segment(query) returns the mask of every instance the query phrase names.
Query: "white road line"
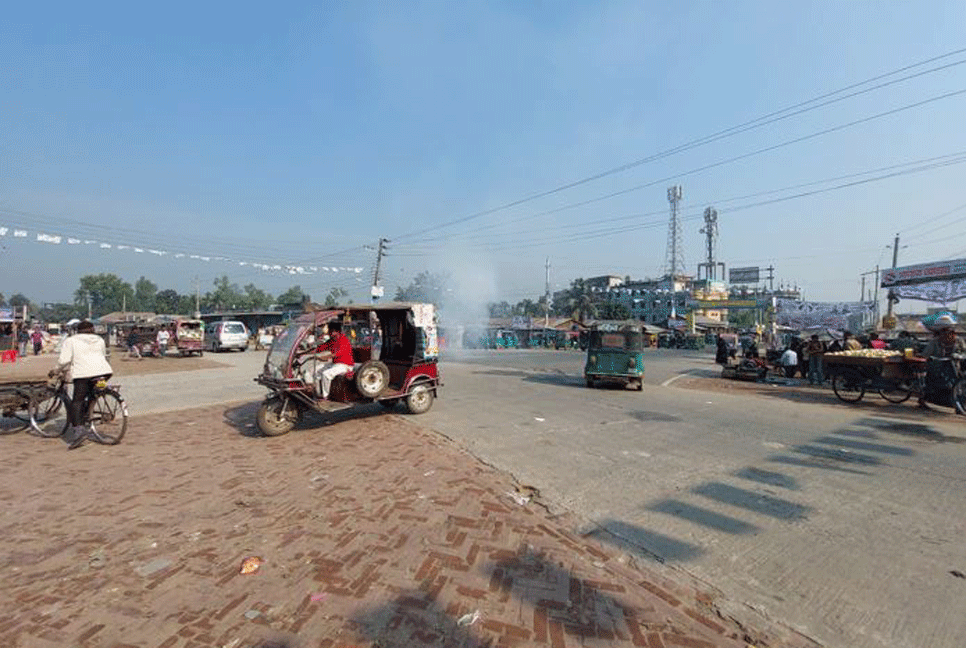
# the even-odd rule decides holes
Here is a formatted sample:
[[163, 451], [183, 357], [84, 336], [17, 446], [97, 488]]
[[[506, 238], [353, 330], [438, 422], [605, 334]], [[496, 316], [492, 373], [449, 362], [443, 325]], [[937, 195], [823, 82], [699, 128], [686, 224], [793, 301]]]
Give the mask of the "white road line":
[[691, 375], [689, 371], [685, 373], [679, 374], [668, 379], [661, 383], [660, 387], [666, 387], [670, 385], [677, 380], [681, 378], [687, 377]]

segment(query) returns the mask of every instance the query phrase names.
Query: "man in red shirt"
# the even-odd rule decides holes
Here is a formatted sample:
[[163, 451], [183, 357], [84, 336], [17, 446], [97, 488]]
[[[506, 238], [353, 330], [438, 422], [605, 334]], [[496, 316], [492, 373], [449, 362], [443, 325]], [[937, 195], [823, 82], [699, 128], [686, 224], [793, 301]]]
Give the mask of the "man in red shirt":
[[320, 373], [321, 391], [323, 398], [328, 398], [332, 381], [337, 376], [345, 374], [353, 369], [353, 356], [350, 341], [342, 332], [341, 322], [336, 321], [328, 323], [329, 340], [319, 345], [316, 351], [320, 353], [331, 353], [331, 360], [324, 365]]

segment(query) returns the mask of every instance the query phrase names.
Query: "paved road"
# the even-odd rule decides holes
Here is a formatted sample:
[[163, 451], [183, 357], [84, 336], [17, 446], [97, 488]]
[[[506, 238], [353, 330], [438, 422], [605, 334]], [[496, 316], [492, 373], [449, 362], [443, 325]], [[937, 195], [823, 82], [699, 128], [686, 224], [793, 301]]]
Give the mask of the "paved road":
[[[539, 351], [470, 352], [442, 365], [445, 387], [438, 405], [419, 420], [465, 445], [483, 460], [540, 489], [550, 505], [574, 511], [607, 533], [596, 533], [643, 557], [672, 563], [722, 590], [725, 595], [832, 646], [882, 648], [961, 647], [966, 631], [966, 580], [953, 573], [966, 573], [966, 431], [960, 422], [940, 415], [921, 419], [905, 406], [890, 418], [869, 410], [661, 387], [679, 374], [712, 375], [716, 372], [708, 354], [659, 350], [648, 353], [645, 392], [584, 388], [579, 353]], [[136, 410], [159, 411], [232, 399], [256, 398], [264, 392], [250, 381], [261, 358], [249, 353], [216, 356], [233, 368], [130, 380], [124, 387]]]

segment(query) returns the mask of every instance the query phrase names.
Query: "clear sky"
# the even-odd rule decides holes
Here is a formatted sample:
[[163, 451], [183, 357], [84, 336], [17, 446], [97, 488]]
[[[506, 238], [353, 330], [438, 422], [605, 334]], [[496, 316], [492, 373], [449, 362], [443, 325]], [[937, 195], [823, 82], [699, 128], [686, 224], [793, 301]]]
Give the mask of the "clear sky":
[[[423, 269], [451, 274], [454, 287], [486, 299], [514, 301], [543, 294], [547, 257], [554, 290], [576, 277], [609, 274], [658, 277], [665, 263], [669, 185], [681, 184], [684, 258], [690, 271], [703, 256], [700, 214], [710, 205], [719, 211], [719, 259], [731, 267], [774, 264], [778, 281], [801, 286], [809, 300], [859, 299], [861, 273], [890, 264], [892, 237], [900, 231], [899, 265], [966, 256], [966, 50], [966, 29], [966, 2], [950, 1], [694, 2], [438, 1], [434, 2], [130, 3], [7, 3], [0, 19], [0, 226], [3, 263], [0, 293], [22, 292], [35, 301], [70, 301], [82, 274], [112, 272], [133, 283], [142, 274], [162, 287], [191, 292], [196, 276], [205, 291], [220, 274], [276, 293], [298, 283], [316, 299], [338, 284], [360, 299], [367, 294], [379, 237], [392, 240], [383, 268], [388, 293]], [[509, 207], [504, 206], [681, 146], [880, 75], [881, 79], [802, 107], [806, 110]], [[302, 266], [304, 276], [254, 268], [251, 263]], [[37, 240], [37, 235], [62, 236], [60, 245]]]

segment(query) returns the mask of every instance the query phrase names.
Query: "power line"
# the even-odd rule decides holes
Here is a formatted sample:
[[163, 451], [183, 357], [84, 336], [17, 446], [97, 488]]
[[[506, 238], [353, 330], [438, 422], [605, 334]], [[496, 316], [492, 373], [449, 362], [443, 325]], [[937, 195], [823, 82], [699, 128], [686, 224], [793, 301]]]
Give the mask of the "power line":
[[[665, 157], [778, 121], [793, 116], [866, 92], [872, 91], [893, 83], [961, 64], [966, 61], [961, 61], [939, 67], [887, 83], [803, 110], [799, 109], [822, 100], [917, 67], [966, 52], [966, 48], [962, 48], [920, 61], [902, 67], [789, 106], [743, 123], [665, 150], [550, 189], [533, 194], [424, 229], [395, 236], [397, 241], [419, 235], [425, 232], [451, 226], [501, 211], [595, 181]], [[797, 111], [782, 117], [778, 117], [791, 111]]]

